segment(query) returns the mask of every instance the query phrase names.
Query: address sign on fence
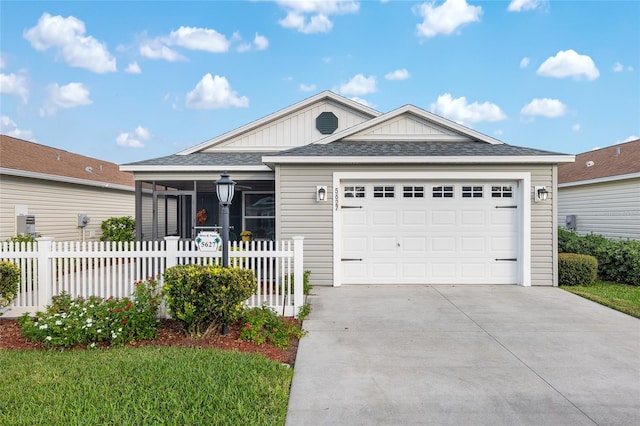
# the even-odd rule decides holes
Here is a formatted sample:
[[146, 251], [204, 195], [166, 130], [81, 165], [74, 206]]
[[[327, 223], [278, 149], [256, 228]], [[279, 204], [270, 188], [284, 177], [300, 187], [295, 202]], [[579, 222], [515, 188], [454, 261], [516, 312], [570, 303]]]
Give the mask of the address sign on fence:
[[208, 251], [217, 252], [222, 242], [222, 240], [218, 232], [210, 231], [201, 231], [195, 239], [199, 251]]

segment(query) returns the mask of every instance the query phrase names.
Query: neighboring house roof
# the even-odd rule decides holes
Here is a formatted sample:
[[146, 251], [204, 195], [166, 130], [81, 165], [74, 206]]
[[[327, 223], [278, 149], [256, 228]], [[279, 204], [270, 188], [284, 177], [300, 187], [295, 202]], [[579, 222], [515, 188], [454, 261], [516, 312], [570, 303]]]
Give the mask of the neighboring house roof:
[[0, 134], [0, 174], [12, 175], [105, 187], [125, 187], [129, 189], [134, 188], [134, 179], [131, 173], [120, 171], [118, 165], [113, 163], [69, 152], [64, 150], [46, 146]]
[[640, 177], [640, 138], [638, 140], [627, 142], [583, 153], [576, 155], [576, 159], [575, 163], [562, 165], [558, 168], [558, 184], [569, 184], [575, 182], [617, 180], [623, 178], [636, 177]]

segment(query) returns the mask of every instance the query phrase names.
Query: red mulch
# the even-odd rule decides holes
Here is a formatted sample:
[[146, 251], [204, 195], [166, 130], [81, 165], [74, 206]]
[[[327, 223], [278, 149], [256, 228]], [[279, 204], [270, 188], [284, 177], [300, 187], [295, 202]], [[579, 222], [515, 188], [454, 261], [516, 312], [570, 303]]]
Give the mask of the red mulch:
[[[174, 320], [162, 320], [159, 326], [157, 339], [144, 341], [133, 342], [127, 346], [146, 346], [150, 345], [209, 348], [214, 348], [261, 354], [267, 358], [293, 366], [297, 351], [298, 341], [294, 340], [289, 349], [284, 350], [267, 343], [259, 345], [237, 339], [240, 333], [240, 325], [230, 325], [227, 335], [217, 334], [202, 339], [194, 339], [186, 335]], [[19, 324], [13, 319], [6, 319], [0, 318], [0, 349], [31, 350], [40, 350], [44, 348], [42, 344], [26, 340], [21, 334]]]

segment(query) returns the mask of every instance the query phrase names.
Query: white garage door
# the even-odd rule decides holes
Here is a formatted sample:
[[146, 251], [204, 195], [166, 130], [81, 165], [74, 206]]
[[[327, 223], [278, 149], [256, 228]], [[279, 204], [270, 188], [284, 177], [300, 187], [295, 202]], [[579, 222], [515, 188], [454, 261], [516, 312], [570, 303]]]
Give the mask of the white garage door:
[[372, 182], [342, 181], [341, 186], [341, 262], [342, 284], [399, 284], [408, 283], [431, 284], [515, 284], [517, 280], [518, 211], [515, 182], [441, 182], [437, 181], [411, 182]]

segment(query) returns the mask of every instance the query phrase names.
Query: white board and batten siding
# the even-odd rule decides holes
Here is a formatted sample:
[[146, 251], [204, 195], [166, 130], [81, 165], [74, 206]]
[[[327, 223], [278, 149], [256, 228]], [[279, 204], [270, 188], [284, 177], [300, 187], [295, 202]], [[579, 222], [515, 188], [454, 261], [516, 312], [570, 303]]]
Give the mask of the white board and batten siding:
[[2, 202], [0, 209], [0, 240], [5, 240], [16, 235], [16, 206], [26, 207], [28, 215], [35, 215], [37, 233], [43, 236], [52, 237], [57, 241], [81, 241], [83, 237], [83, 228], [78, 227], [78, 213], [86, 213], [91, 221], [84, 229], [84, 240], [89, 241], [98, 241], [101, 235], [101, 222], [112, 217], [130, 216], [135, 218], [135, 196], [133, 187], [129, 190], [87, 186], [75, 184], [14, 176], [3, 175], [1, 184]]
[[[333, 223], [334, 205], [334, 173], [356, 172], [369, 173], [414, 173], [457, 172], [469, 174], [471, 172], [509, 172], [520, 175], [530, 173], [531, 197], [530, 231], [531, 239], [530, 255], [531, 261], [531, 285], [554, 285], [555, 253], [553, 247], [556, 236], [553, 222], [553, 203], [554, 165], [514, 165], [504, 166], [488, 165], [376, 166], [357, 166], [340, 165], [322, 166], [310, 165], [278, 165], [276, 172], [278, 185], [276, 191], [278, 214], [278, 239], [289, 238], [294, 235], [305, 235], [305, 269], [312, 270], [313, 283], [319, 285], [334, 285]], [[533, 203], [533, 186], [546, 186], [551, 192], [548, 203]], [[316, 202], [315, 191], [317, 185], [328, 186], [331, 196], [327, 202]]]
[[599, 234], [610, 238], [623, 239], [630, 238], [640, 240], [640, 178], [629, 179], [579, 185], [572, 184], [559, 186], [558, 221], [559, 225], [566, 228], [566, 215], [576, 215], [576, 231], [583, 236], [592, 233]]
[[323, 112], [332, 112], [338, 118], [338, 127], [334, 133], [338, 132], [363, 122], [371, 118], [330, 100], [326, 100], [311, 105], [296, 112], [237, 136], [203, 151], [204, 152], [229, 151], [262, 151], [272, 149], [280, 150], [305, 145], [326, 137], [316, 129], [316, 118]]

